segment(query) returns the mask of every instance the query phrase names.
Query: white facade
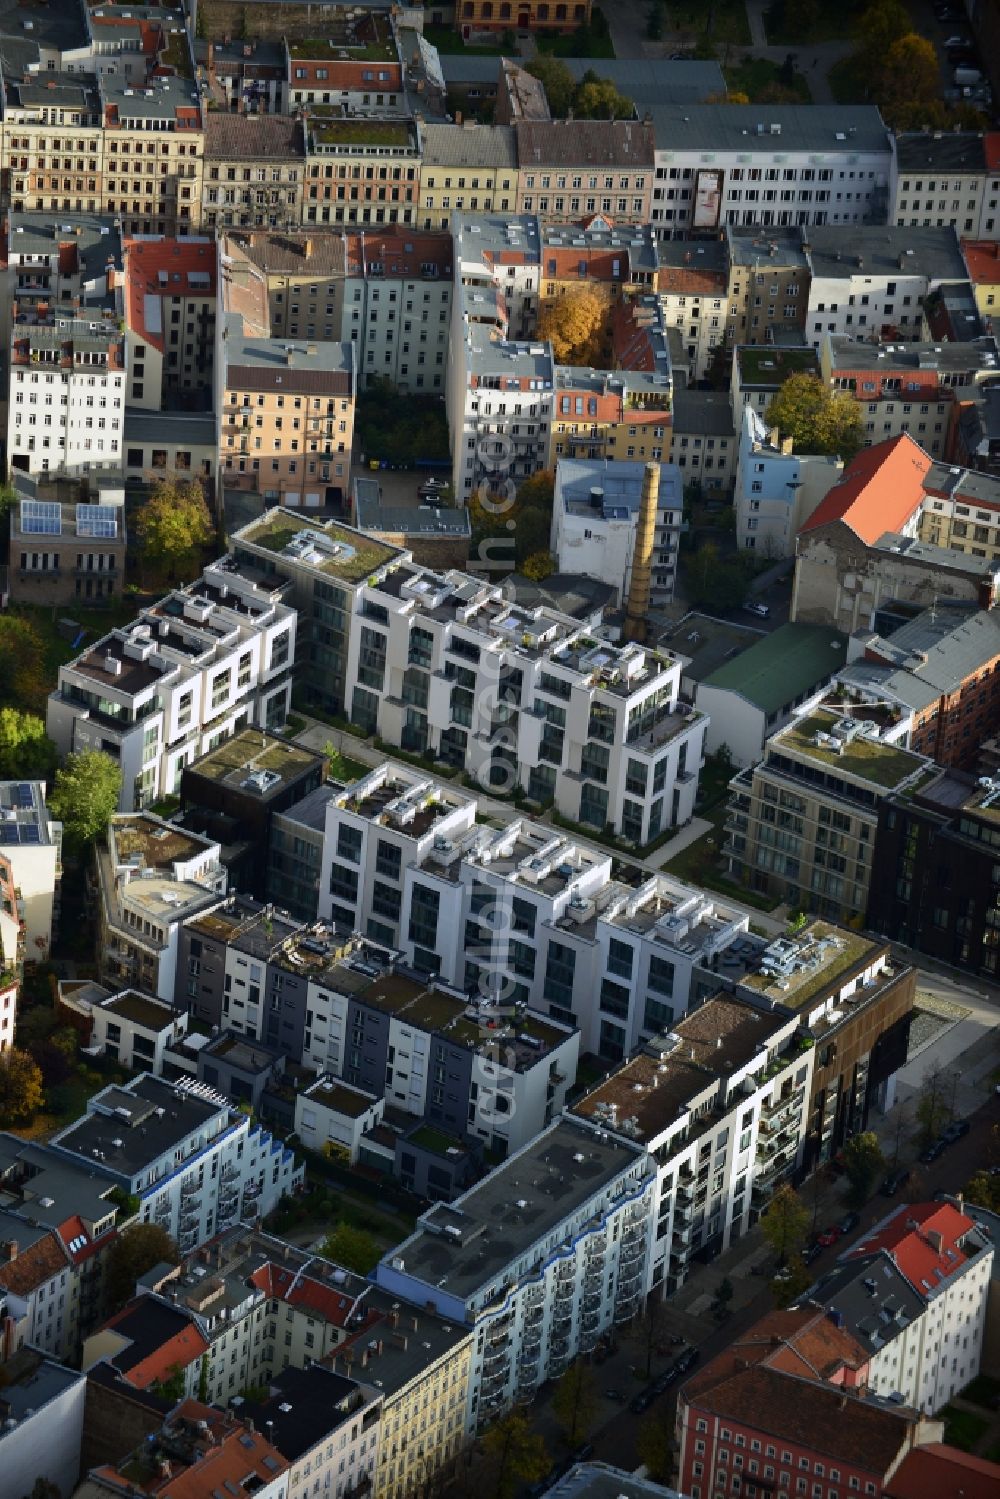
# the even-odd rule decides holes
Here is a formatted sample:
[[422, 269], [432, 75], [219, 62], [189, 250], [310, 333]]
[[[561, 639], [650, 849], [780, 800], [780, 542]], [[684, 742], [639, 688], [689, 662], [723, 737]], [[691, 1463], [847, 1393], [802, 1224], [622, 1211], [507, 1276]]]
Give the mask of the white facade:
[[[388, 928], [377, 936], [418, 967], [430, 964], [451, 989], [494, 1003], [522, 1003], [565, 1026], [579, 1026], [579, 1049], [621, 1059], [646, 1039], [668, 1029], [713, 985], [723, 949], [747, 930], [748, 916], [665, 875], [650, 875], [638, 888], [613, 881], [611, 856], [523, 818], [499, 831], [479, 825], [462, 838], [440, 836], [393, 877], [379, 848], [384, 826], [369, 826], [360, 842], [340, 840], [342, 826], [354, 836], [355, 816], [331, 801], [321, 883], [321, 914], [348, 929], [360, 929], [370, 908], [350, 892], [370, 889], [372, 863], [382, 862], [375, 909]], [[530, 1118], [545, 1104], [548, 1068], [503, 1088], [539, 1089]], [[311, 1065], [328, 1067], [329, 1061], [317, 1052]]]
[[3, 1213], [2, 1224], [5, 1241], [4, 1260], [0, 1264], [0, 1301], [5, 1319], [10, 1319], [10, 1352], [31, 1346], [52, 1359], [65, 1360], [75, 1356], [79, 1314], [79, 1274], [59, 1236], [52, 1232], [42, 1234], [13, 1215]]
[[278, 589], [268, 590], [247, 579], [225, 557], [205, 569], [201, 579], [142, 611], [132, 624], [114, 631], [60, 669], [58, 686], [48, 699], [47, 727], [61, 754], [90, 748], [104, 750], [118, 760], [122, 773], [120, 808], [125, 812], [177, 791], [183, 767], [247, 724], [273, 729], [284, 722], [290, 702], [290, 674], [295, 655], [296, 613], [278, 600]]
[[742, 427], [734, 500], [738, 546], [775, 558], [794, 556], [797, 533], [844, 471], [843, 460], [832, 457], [794, 454], [790, 440], [782, 444], [749, 404], [743, 406]]
[[102, 1048], [105, 1053], [129, 1070], [147, 1070], [159, 1077], [162, 1073], [165, 1053], [186, 1035], [188, 1017], [186, 1012], [176, 1010], [171, 1003], [130, 991], [123, 991], [93, 1005], [88, 1011], [92, 1026], [90, 1046]]
[[87, 1382], [83, 1374], [62, 1367], [45, 1359], [24, 1384], [9, 1381], [3, 1391], [10, 1416], [0, 1437], [0, 1457], [4, 1486], [12, 1496], [30, 1495], [37, 1480], [44, 1479], [54, 1485], [63, 1499], [68, 1499], [75, 1492], [80, 1475], [80, 1463]]
[[[36, 781], [24, 782], [0, 782], [0, 855], [9, 862], [13, 883], [19, 892], [24, 928], [25, 961], [32, 962], [44, 960], [48, 955], [52, 940], [54, 903], [61, 874], [62, 824], [51, 819], [45, 801], [45, 784]], [[4, 945], [4, 955], [10, 963], [14, 960], [15, 950]]]
[[1000, 235], [1000, 173], [990, 169], [983, 135], [946, 132], [903, 134], [894, 143], [889, 195], [889, 222], [903, 227], [953, 226], [962, 239], [997, 239]]
[[723, 225], [847, 225], [883, 222], [892, 157], [890, 137], [875, 108], [773, 105], [683, 105], [653, 107], [656, 140], [652, 222], [664, 237], [686, 237], [694, 231], [714, 231]]
[[[451, 276], [437, 274], [437, 264], [428, 261], [425, 273], [411, 280], [390, 273], [347, 275], [343, 285], [341, 341], [355, 341], [358, 385], [362, 389], [374, 379], [388, 379], [401, 390], [444, 391], [451, 324], [450, 310], [453, 287]], [[379, 240], [374, 237], [368, 245], [362, 236], [362, 244], [373, 259], [379, 256]]]
[[811, 275], [804, 340], [819, 350], [824, 334], [840, 334], [863, 341], [883, 338], [887, 329], [908, 341], [920, 337], [925, 297], [942, 283], [966, 280], [967, 274], [954, 228], [934, 226], [914, 229], [859, 230], [849, 244], [841, 244], [841, 237], [823, 229], [812, 234], [807, 252]]
[[295, 1098], [295, 1130], [305, 1147], [320, 1153], [327, 1144], [333, 1144], [346, 1152], [351, 1165], [357, 1164], [362, 1136], [381, 1122], [384, 1112], [385, 1100], [352, 1087], [325, 1073]]
[[[642, 1152], [563, 1118], [453, 1203], [438, 1204], [420, 1217], [416, 1232], [381, 1262], [375, 1272], [379, 1287], [475, 1329], [468, 1415], [470, 1432], [531, 1394], [545, 1380], [557, 1376], [615, 1326], [630, 1320], [640, 1306], [651, 1239], [653, 1180]], [[476, 1252], [483, 1235], [500, 1233], [508, 1245], [503, 1254]], [[558, 1176], [564, 1189], [555, 1201], [544, 1183], [549, 1174]]]
[[[624, 607], [630, 586], [644, 470], [643, 463], [562, 459], [557, 462], [550, 547], [560, 572], [580, 574], [603, 581], [617, 590], [617, 604]], [[680, 471], [671, 464], [661, 464], [654, 539], [654, 566], [651, 573], [651, 607], [662, 607], [673, 599], [683, 505]]]
[[113, 1181], [140, 1199], [140, 1220], [159, 1224], [173, 1237], [183, 1255], [189, 1254], [223, 1229], [270, 1213], [283, 1195], [290, 1194], [304, 1179], [304, 1165], [297, 1165], [293, 1153], [208, 1086], [183, 1079], [174, 1085], [145, 1073], [122, 1087], [107, 1087], [89, 1100], [87, 1116], [53, 1136], [52, 1146], [78, 1163], [84, 1160], [97, 1175]]
[[12, 332], [7, 437], [7, 462], [31, 473], [60, 472], [78, 476], [99, 469], [121, 467], [125, 393], [125, 341], [116, 321], [97, 308], [88, 320], [86, 309], [74, 316], [71, 309], [57, 308], [49, 323], [18, 322]]
[[638, 845], [692, 817], [707, 723], [679, 700], [681, 661], [635, 643], [619, 647], [590, 636], [577, 622], [547, 609], [526, 610], [506, 603], [501, 589], [455, 570], [444, 574], [403, 565], [376, 576], [364, 587], [349, 644], [344, 703], [351, 719], [391, 744], [439, 756], [476, 779], [485, 789], [521, 787], [535, 802], [552, 804], [567, 820], [609, 829]]
[[[799, 1049], [794, 1042], [798, 1017], [768, 1015], [723, 995], [710, 999], [672, 1032], [654, 1038], [613, 1077], [575, 1104], [572, 1112], [595, 1126], [644, 1143], [656, 1181], [654, 1204], [655, 1231], [646, 1268], [646, 1292], [660, 1286], [660, 1294], [673, 1294], [686, 1282], [692, 1253], [706, 1245], [723, 1252], [755, 1223], [775, 1188], [790, 1175], [799, 1161], [808, 1117], [814, 1049]], [[725, 1022], [714, 1036], [715, 1018], [725, 1010]]]

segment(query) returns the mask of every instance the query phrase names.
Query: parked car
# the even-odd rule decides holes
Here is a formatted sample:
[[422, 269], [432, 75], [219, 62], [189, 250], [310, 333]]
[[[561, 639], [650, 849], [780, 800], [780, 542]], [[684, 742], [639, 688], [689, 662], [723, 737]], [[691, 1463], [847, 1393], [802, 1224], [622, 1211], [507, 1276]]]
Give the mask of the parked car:
[[743, 606], [744, 610], [762, 618], [769, 617], [770, 610], [768, 605], [757, 601], [749, 600], [744, 602]]
[[694, 1348], [689, 1348], [680, 1358], [677, 1362], [674, 1367], [679, 1376], [684, 1374], [697, 1363], [699, 1356], [698, 1350]]
[[938, 1159], [947, 1147], [948, 1142], [941, 1137], [931, 1143], [920, 1155], [919, 1159], [921, 1163], [929, 1164]]
[[654, 1393], [658, 1396], [664, 1394], [678, 1376], [678, 1371], [676, 1366], [674, 1366], [665, 1371], [654, 1381], [653, 1388]]
[[965, 48], [972, 47], [973, 43], [970, 36], [957, 33], [947, 38], [944, 44], [946, 48]]
[[654, 1397], [652, 1387], [648, 1387], [632, 1399], [629, 1403], [629, 1407], [630, 1411], [637, 1414], [641, 1414], [645, 1412], [651, 1404]]
[[823, 1248], [827, 1248], [832, 1246], [836, 1241], [839, 1235], [839, 1229], [835, 1226], [830, 1226], [817, 1236], [817, 1244]]
[[627, 1396], [616, 1389], [605, 1389], [603, 1392], [606, 1399], [619, 1403], [625, 1403]]
[[801, 1250], [801, 1255], [806, 1266], [810, 1264], [822, 1254], [823, 1246], [818, 1239], [814, 1239]]
[[845, 1236], [853, 1231], [860, 1225], [860, 1213], [853, 1211], [849, 1211], [840, 1222], [839, 1227], [840, 1235]]
[[885, 1178], [880, 1189], [882, 1196], [893, 1197], [910, 1179], [910, 1169], [901, 1169], [891, 1173]]
[[971, 1127], [968, 1120], [955, 1120], [946, 1126], [941, 1135], [941, 1140], [947, 1145], [955, 1143], [969, 1133]]

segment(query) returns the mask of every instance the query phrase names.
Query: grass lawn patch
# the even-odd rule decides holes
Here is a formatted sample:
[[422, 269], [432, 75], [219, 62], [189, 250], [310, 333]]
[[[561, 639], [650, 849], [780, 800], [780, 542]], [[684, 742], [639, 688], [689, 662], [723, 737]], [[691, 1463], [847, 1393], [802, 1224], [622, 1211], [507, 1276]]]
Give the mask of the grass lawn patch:
[[615, 58], [615, 53], [607, 21], [599, 8], [593, 7], [591, 25], [579, 27], [576, 31], [566, 35], [535, 32], [535, 38], [538, 52], [560, 57]]
[[[765, 92], [769, 93], [769, 102], [776, 102], [780, 96], [781, 102], [797, 103], [811, 103], [811, 96], [807, 80], [801, 72], [793, 71], [790, 78], [782, 73], [782, 65], [768, 59], [748, 57], [738, 64], [723, 69], [725, 79], [730, 92], [741, 92], [747, 95], [751, 103], [757, 102]], [[783, 91], [781, 96], [771, 95], [769, 91], [779, 89]]]
[[991, 1425], [990, 1419], [948, 1405], [939, 1414], [939, 1418], [945, 1421], [944, 1442], [968, 1452], [972, 1452], [977, 1444], [983, 1437]]
[[1000, 1379], [981, 1373], [968, 1384], [961, 1392], [962, 1399], [990, 1410], [994, 1409], [1000, 1399]]
[[[715, 43], [729, 43], [733, 45], [750, 46], [752, 41], [744, 0], [716, 0], [711, 7], [712, 24], [710, 38]], [[683, 3], [667, 3], [667, 24], [671, 30], [686, 32], [696, 36], [704, 35], [709, 8], [700, 0], [683, 0]]]
[[723, 828], [728, 804], [724, 800], [704, 814], [713, 824], [702, 836], [686, 846], [662, 867], [663, 871], [693, 884], [708, 888], [752, 908], [767, 911], [775, 910], [781, 900], [744, 887], [726, 876], [721, 867], [720, 850], [725, 839]]
[[426, 40], [437, 49], [439, 53], [447, 55], [496, 56], [504, 55], [501, 46], [467, 46], [458, 32], [453, 27], [424, 24], [423, 33]]
[[768, 46], [807, 47], [811, 44], [833, 41], [842, 41], [853, 27], [849, 22], [846, 27], [843, 11], [833, 5], [822, 5], [819, 9], [812, 25], [805, 28], [797, 28], [793, 22], [790, 27], [786, 19], [784, 23], [771, 24], [766, 10], [764, 16], [764, 24]]
[[374, 768], [364, 763], [342, 753], [342, 751], [332, 747], [326, 752], [329, 762], [329, 778], [350, 783], [367, 775]]
[[289, 713], [286, 718], [282, 731], [283, 734], [294, 737], [304, 731], [306, 727], [306, 720], [293, 713]]

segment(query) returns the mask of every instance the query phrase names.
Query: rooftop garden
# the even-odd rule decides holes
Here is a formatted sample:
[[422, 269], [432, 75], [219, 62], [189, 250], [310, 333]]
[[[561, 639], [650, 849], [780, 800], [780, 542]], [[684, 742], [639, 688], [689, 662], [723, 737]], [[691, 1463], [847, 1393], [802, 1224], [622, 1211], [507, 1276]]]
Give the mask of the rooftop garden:
[[414, 1144], [419, 1147], [433, 1152], [439, 1155], [445, 1155], [449, 1149], [460, 1147], [461, 1143], [457, 1138], [427, 1124], [423, 1124], [407, 1138]]
[[182, 31], [168, 31], [165, 36], [165, 46], [158, 52], [161, 64], [172, 67], [179, 78], [193, 78], [191, 55], [186, 33]]
[[829, 734], [835, 720], [825, 715], [813, 715], [788, 728], [782, 737], [782, 743], [813, 760], [859, 779], [866, 780], [890, 790], [895, 788], [923, 767], [921, 758], [907, 750], [859, 735], [844, 743], [839, 751], [828, 744], [818, 744], [815, 737], [818, 732]]
[[319, 526], [303, 518], [290, 519], [285, 513], [278, 512], [271, 516], [265, 516], [257, 526], [247, 532], [244, 539], [273, 553], [283, 552], [293, 537], [305, 530], [315, 530], [335, 543], [339, 542], [352, 550], [342, 558], [331, 556], [311, 565], [322, 571], [352, 582], [359, 582], [397, 555], [394, 550], [353, 531], [349, 532], [334, 525]]
[[319, 142], [328, 144], [392, 146], [405, 149], [412, 143], [408, 125], [404, 122], [378, 120], [327, 118], [315, 112], [311, 117], [313, 137]]
[[[387, 29], [372, 16], [369, 23], [376, 34], [366, 40], [359, 40], [353, 35], [337, 35], [315, 38], [306, 38], [288, 42], [290, 57], [299, 60], [335, 60], [355, 62], [366, 61], [398, 61], [397, 52]], [[348, 56], [341, 57], [342, 52]]]
[[818, 373], [818, 357], [813, 349], [801, 348], [784, 348], [780, 346], [769, 345], [764, 347], [740, 347], [738, 354], [741, 380], [745, 384], [779, 384], [790, 375], [805, 372]]

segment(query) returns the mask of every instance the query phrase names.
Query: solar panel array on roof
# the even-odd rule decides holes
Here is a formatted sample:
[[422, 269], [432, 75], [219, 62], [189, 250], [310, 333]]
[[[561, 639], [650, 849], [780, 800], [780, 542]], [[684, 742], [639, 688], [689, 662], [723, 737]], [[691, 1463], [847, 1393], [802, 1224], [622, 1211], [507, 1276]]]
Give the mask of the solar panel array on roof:
[[60, 504], [55, 502], [32, 500], [22, 500], [20, 510], [20, 527], [23, 534], [52, 535], [57, 536], [61, 534], [62, 513]]
[[119, 510], [117, 506], [90, 504], [78, 504], [76, 508], [76, 527], [78, 536], [89, 536], [97, 538], [114, 538], [118, 536]]

